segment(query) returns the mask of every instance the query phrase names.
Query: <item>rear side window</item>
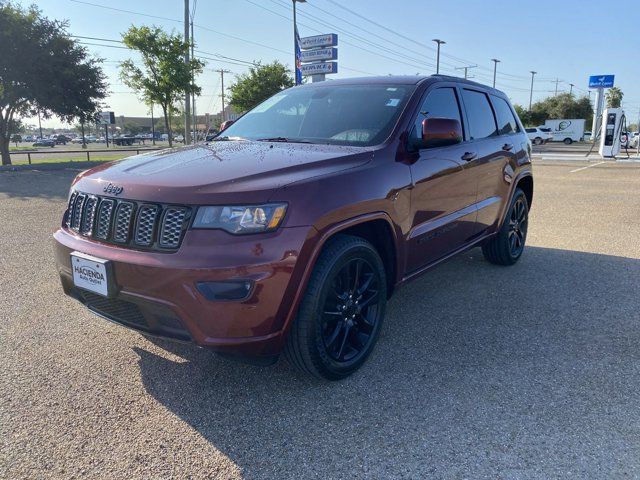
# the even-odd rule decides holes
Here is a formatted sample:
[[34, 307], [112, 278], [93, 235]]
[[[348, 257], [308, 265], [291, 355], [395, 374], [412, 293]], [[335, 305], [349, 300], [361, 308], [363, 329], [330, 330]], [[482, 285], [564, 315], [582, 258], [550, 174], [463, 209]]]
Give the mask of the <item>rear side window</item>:
[[527, 133], [536, 133], [536, 129], [534, 128], [527, 128], [525, 129]]
[[497, 119], [498, 129], [498, 134], [502, 135], [514, 133], [518, 131], [518, 124], [507, 102], [502, 98], [492, 95], [492, 99]]
[[422, 134], [422, 120], [433, 117], [454, 119], [459, 121], [462, 125], [460, 110], [456, 94], [454, 89], [449, 87], [435, 89], [430, 92], [424, 101], [415, 122], [414, 130], [413, 134], [415, 138], [420, 139]]
[[497, 134], [497, 129], [494, 114], [486, 94], [478, 91], [465, 89], [463, 91], [463, 97], [469, 123], [469, 131], [471, 139], [480, 139], [490, 137]]

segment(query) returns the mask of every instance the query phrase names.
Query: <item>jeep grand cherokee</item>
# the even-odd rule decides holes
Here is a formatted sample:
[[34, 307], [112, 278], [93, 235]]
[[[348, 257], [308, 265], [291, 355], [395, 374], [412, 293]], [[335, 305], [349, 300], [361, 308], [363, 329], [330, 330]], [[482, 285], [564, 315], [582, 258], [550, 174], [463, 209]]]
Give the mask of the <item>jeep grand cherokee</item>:
[[360, 368], [378, 340], [388, 298], [397, 287], [453, 255], [479, 245], [488, 261], [505, 266], [515, 263], [523, 253], [533, 192], [529, 140], [507, 97], [498, 90], [458, 78], [442, 76], [411, 76], [337, 80], [287, 89], [266, 100], [207, 143], [139, 155], [82, 172], [73, 182], [61, 227], [55, 234], [56, 255], [64, 291], [104, 318], [149, 334], [190, 342], [222, 352], [269, 364], [283, 351], [289, 361], [311, 375], [339, 380]]

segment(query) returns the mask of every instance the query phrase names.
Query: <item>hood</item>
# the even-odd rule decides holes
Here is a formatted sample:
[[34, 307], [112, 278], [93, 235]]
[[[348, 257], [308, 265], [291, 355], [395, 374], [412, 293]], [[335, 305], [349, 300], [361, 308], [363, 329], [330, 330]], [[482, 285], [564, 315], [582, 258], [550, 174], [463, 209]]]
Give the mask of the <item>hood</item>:
[[[290, 183], [355, 167], [368, 162], [372, 157], [372, 148], [325, 145], [277, 143], [245, 141], [223, 141], [186, 147], [156, 151], [101, 165], [82, 174], [77, 179], [76, 188], [84, 192], [111, 196], [113, 191], [122, 188], [119, 198], [166, 203], [199, 204], [216, 201], [239, 202], [266, 202], [273, 191]], [[109, 184], [113, 187], [107, 191]]]

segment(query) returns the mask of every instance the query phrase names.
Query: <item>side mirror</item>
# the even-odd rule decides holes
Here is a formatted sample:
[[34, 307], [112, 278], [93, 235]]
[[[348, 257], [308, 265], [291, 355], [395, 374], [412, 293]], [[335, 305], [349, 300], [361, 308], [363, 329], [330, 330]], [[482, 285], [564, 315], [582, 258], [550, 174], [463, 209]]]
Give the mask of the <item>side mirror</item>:
[[221, 123], [220, 129], [221, 133], [223, 131], [233, 124], [235, 122], [232, 120], [228, 120]]
[[454, 145], [462, 142], [463, 138], [462, 128], [460, 122], [455, 119], [433, 117], [422, 120], [422, 133], [421, 140], [418, 140], [417, 148], [430, 148]]

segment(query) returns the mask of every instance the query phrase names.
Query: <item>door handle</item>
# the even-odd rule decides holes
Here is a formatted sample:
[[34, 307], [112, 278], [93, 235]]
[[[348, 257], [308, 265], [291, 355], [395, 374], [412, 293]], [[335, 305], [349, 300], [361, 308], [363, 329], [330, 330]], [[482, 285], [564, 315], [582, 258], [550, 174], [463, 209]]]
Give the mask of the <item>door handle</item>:
[[507, 151], [511, 151], [513, 148], [514, 147], [513, 144], [509, 144], [505, 143], [502, 148], [502, 150]]
[[461, 157], [462, 160], [466, 161], [470, 161], [474, 160], [477, 156], [477, 153], [473, 152], [465, 152]]

